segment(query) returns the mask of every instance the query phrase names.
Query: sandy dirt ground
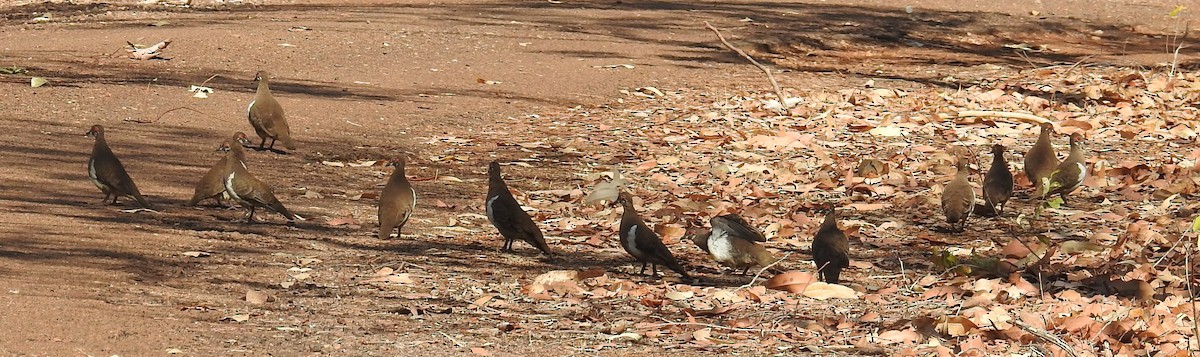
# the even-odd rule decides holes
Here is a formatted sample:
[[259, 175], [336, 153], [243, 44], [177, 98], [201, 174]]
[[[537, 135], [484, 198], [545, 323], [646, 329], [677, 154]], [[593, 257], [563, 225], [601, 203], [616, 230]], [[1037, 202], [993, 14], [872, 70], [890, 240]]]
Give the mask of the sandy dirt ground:
[[[708, 20], [773, 69], [787, 88], [852, 87], [870, 80], [900, 88], [942, 86], [946, 76], [967, 76], [987, 65], [1022, 67], [1090, 62], [1149, 67], [1172, 61], [1170, 39], [1181, 23], [1166, 16], [1176, 4], [1168, 1], [918, 1], [902, 4], [885, 1], [561, 1], [333, 2], [275, 1], [217, 2], [197, 0], [185, 7], [159, 3], [9, 2], [0, 7], [0, 66], [25, 68], [26, 73], [0, 75], [0, 147], [0, 337], [0, 354], [42, 356], [246, 355], [250, 356], [443, 354], [554, 355], [580, 354], [685, 355], [695, 352], [648, 343], [611, 342], [593, 332], [558, 326], [558, 319], [578, 318], [552, 304], [514, 301], [504, 308], [478, 308], [480, 295], [518, 293], [521, 283], [549, 270], [600, 268], [622, 277], [632, 271], [628, 257], [613, 243], [602, 249], [551, 234], [551, 245], [569, 259], [547, 260], [520, 243], [516, 254], [498, 252], [501, 241], [482, 215], [488, 161], [524, 162], [509, 169], [510, 186], [520, 190], [578, 189], [582, 175], [609, 163], [558, 153], [556, 144], [591, 139], [571, 130], [574, 111], [589, 111], [596, 122], [627, 128], [629, 111], [644, 105], [626, 93], [648, 86], [716, 97], [768, 90], [761, 73], [721, 46], [702, 24]], [[279, 215], [261, 214], [260, 224], [243, 224], [240, 210], [184, 206], [196, 179], [221, 156], [213, 150], [234, 130], [252, 132], [244, 117], [259, 69], [271, 72], [273, 91], [286, 110], [299, 149], [287, 155], [251, 151], [248, 164], [304, 221], [289, 227]], [[132, 206], [100, 204], [102, 195], [86, 178], [86, 163], [93, 141], [82, 136], [92, 124], [105, 124], [109, 143], [159, 212], [122, 212]], [[422, 197], [403, 237], [383, 242], [375, 238], [375, 199], [390, 172], [383, 166], [354, 167], [327, 164], [381, 160], [401, 154], [413, 158], [408, 170]], [[126, 42], [147, 45], [170, 38], [165, 60], [138, 61], [125, 58]], [[421, 283], [401, 287], [362, 283], [385, 266], [402, 270]], [[1056, 49], [1020, 56], [1002, 45], [1022, 43]], [[247, 290], [266, 291], [272, 300], [260, 305], [245, 301]], [[207, 99], [193, 98], [187, 87], [202, 84], [215, 90]], [[45, 77], [50, 84], [31, 89], [29, 76]], [[702, 261], [700, 251], [681, 253], [687, 260]], [[349, 218], [353, 224], [332, 226], [329, 220]], [[741, 350], [745, 355], [771, 354], [771, 350]], [[597, 219], [615, 228], [616, 215]], [[1181, 52], [1185, 60], [1197, 58], [1192, 48]], [[523, 326], [508, 333], [504, 322]]]

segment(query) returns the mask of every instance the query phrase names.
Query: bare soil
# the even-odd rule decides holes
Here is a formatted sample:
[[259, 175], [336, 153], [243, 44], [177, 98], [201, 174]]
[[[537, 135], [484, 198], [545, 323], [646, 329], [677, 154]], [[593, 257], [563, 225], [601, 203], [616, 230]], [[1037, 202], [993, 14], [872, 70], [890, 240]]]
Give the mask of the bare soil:
[[[527, 163], [506, 167], [510, 186], [525, 191], [579, 188], [582, 174], [637, 160], [619, 156], [606, 163], [556, 150], [571, 141], [593, 151], [609, 147], [577, 130], [575, 111], [591, 111], [594, 124], [637, 129], [627, 114], [651, 105], [621, 92], [649, 86], [716, 98], [769, 90], [761, 73], [721, 46], [702, 24], [708, 20], [778, 73], [781, 84], [792, 89], [857, 87], [870, 80], [897, 88], [960, 87], [978, 73], [1087, 62], [1147, 67], [1172, 62], [1172, 37], [1195, 11], [1178, 20], [1166, 18], [1175, 3], [1157, 0], [921, 2], [898, 5], [888, 1], [645, 1], [253, 2], [197, 1], [187, 7], [129, 2], [11, 2], [0, 8], [0, 66], [24, 67], [29, 73], [0, 75], [0, 147], [0, 326], [0, 355], [329, 355], [472, 354], [475, 347], [499, 355], [634, 354], [690, 354], [694, 351], [651, 343], [612, 342], [596, 331], [561, 322], [586, 320], [588, 315], [550, 303], [512, 300], [504, 308], [478, 307], [481, 295], [520, 295], [521, 284], [549, 270], [598, 268], [623, 277], [636, 271], [616, 244], [598, 248], [573, 238], [551, 235], [551, 246], [564, 256], [550, 261], [518, 242], [516, 254], [498, 252], [502, 241], [481, 215], [487, 161]], [[287, 155], [252, 151], [248, 162], [257, 176], [271, 184], [287, 206], [308, 220], [289, 227], [279, 215], [260, 214], [260, 224], [241, 223], [242, 211], [211, 206], [184, 207], [194, 183], [219, 156], [213, 149], [234, 130], [252, 132], [244, 118], [258, 69], [272, 73], [272, 90], [285, 108], [300, 149]], [[410, 154], [409, 176], [417, 180], [418, 212], [398, 240], [376, 240], [374, 199], [389, 173], [383, 166], [341, 167], [322, 162], [354, 163]], [[105, 124], [111, 146], [159, 212], [122, 212], [133, 206], [100, 204], [102, 194], [86, 179], [86, 162], [93, 142], [82, 135], [93, 124]], [[125, 58], [126, 41], [146, 45], [171, 38], [165, 60], [137, 61]], [[419, 283], [399, 287], [363, 283], [384, 266], [404, 271]], [[246, 302], [247, 290], [266, 290], [273, 300], [259, 306]], [[202, 84], [215, 90], [208, 99], [193, 98], [187, 87]], [[677, 253], [690, 262], [707, 261], [693, 248]], [[1003, 46], [1021, 44], [1054, 50], [1018, 52]], [[1185, 48], [1178, 62], [1196, 63], [1195, 48]], [[714, 277], [709, 285], [741, 285], [742, 280]], [[29, 76], [46, 77], [49, 85], [31, 89]], [[615, 216], [595, 218], [600, 226], [616, 228]], [[352, 217], [356, 224], [331, 226], [329, 220]], [[746, 355], [772, 354], [773, 350], [740, 349]], [[192, 258], [183, 252], [212, 253]]]

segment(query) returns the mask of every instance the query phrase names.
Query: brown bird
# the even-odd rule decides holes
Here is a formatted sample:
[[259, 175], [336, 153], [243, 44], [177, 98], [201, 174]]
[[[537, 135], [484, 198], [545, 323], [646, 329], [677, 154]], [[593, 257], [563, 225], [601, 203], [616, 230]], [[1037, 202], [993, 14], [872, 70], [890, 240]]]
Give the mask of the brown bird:
[[253, 216], [257, 207], [263, 207], [281, 214], [291, 222], [299, 218], [286, 209], [276, 197], [270, 187], [250, 174], [244, 163], [245, 155], [242, 146], [233, 144], [229, 141], [225, 141], [219, 150], [227, 152], [226, 159], [225, 172], [229, 172], [224, 179], [225, 190], [228, 195], [243, 206], [249, 209], [246, 219], [248, 223], [254, 223]]
[[88, 174], [91, 181], [106, 195], [102, 203], [112, 197], [112, 204], [116, 204], [119, 197], [124, 196], [132, 198], [143, 208], [152, 209], [148, 203], [141, 194], [134, 182], [125, 169], [120, 161], [106, 143], [103, 126], [94, 124], [85, 136], [95, 137], [95, 141], [91, 156], [88, 162]]
[[1013, 192], [1013, 176], [1004, 157], [1005, 153], [1005, 147], [1000, 144], [994, 144], [992, 148], [993, 160], [989, 169], [984, 179], [983, 188], [983, 193], [985, 201], [997, 216], [1002, 215], [1003, 209]]
[[[223, 154], [221, 159], [205, 173], [195, 187], [193, 196], [188, 203], [189, 206], [194, 206], [204, 199], [213, 198], [220, 205], [222, 198], [227, 200], [231, 199], [225, 191], [224, 179], [229, 173], [225, 171], [227, 158]], [[251, 144], [243, 132], [236, 132], [230, 140], [240, 145], [245, 146]]]
[[501, 168], [498, 162], [492, 161], [488, 166], [489, 182], [489, 187], [485, 202], [485, 209], [489, 220], [498, 230], [505, 239], [502, 251], [513, 251], [512, 245], [518, 239], [525, 241], [538, 249], [547, 256], [553, 256], [539, 228], [512, 195], [501, 175]]
[[1052, 123], [1042, 123], [1041, 130], [1038, 139], [1026, 154], [1024, 158], [1024, 171], [1028, 179], [1032, 182], [1035, 189], [1034, 197], [1040, 196], [1043, 190], [1042, 183], [1042, 179], [1050, 176], [1059, 163], [1051, 143], [1050, 137], [1054, 130]]
[[755, 243], [767, 241], [765, 236], [758, 230], [750, 226], [746, 221], [736, 214], [730, 214], [710, 218], [711, 229], [691, 234], [691, 240], [720, 264], [735, 269], [742, 269], [741, 275], [747, 274], [748, 270], [753, 267], [771, 265], [775, 260], [771, 253], [762, 246]]
[[638, 215], [633, 205], [632, 197], [626, 192], [622, 191], [618, 195], [617, 203], [622, 205], [623, 211], [619, 231], [619, 240], [621, 245], [629, 254], [642, 263], [642, 268], [639, 274], [644, 274], [647, 263], [652, 267], [652, 275], [658, 277], [657, 266], [663, 265], [677, 272], [685, 279], [691, 279], [682, 265], [678, 262], [655, 232], [648, 227]]
[[815, 263], [818, 269], [818, 274], [822, 281], [831, 284], [838, 284], [841, 270], [849, 266], [849, 247], [847, 238], [837, 225], [838, 215], [836, 209], [831, 206], [823, 222], [815, 235], [812, 245], [812, 252]]
[[397, 233], [398, 238], [402, 231], [403, 227], [411, 216], [415, 207], [416, 197], [415, 190], [407, 179], [405, 174], [406, 158], [402, 156], [390, 160], [389, 165], [396, 167], [379, 197], [378, 215], [379, 227], [378, 235], [380, 239], [389, 238], [394, 229]]
[[1043, 198], [1056, 194], [1060, 195], [1065, 203], [1067, 195], [1080, 186], [1087, 176], [1086, 160], [1083, 147], [1083, 137], [1077, 133], [1070, 136], [1070, 152], [1067, 158], [1054, 170], [1050, 176], [1050, 184]]
[[945, 187], [942, 194], [941, 201], [942, 208], [946, 218], [947, 223], [951, 224], [955, 231], [960, 232], [964, 230], [967, 219], [974, 210], [975, 192], [968, 179], [968, 163], [965, 157], [959, 156], [957, 163], [957, 172], [955, 178], [949, 183]]
[[262, 139], [258, 148], [263, 150], [268, 138], [272, 141], [266, 149], [273, 149], [276, 140], [281, 141], [286, 149], [295, 150], [296, 146], [290, 135], [290, 131], [282, 107], [271, 94], [268, 82], [268, 73], [260, 70], [256, 75], [258, 86], [255, 96], [248, 108], [248, 120], [258, 135]]

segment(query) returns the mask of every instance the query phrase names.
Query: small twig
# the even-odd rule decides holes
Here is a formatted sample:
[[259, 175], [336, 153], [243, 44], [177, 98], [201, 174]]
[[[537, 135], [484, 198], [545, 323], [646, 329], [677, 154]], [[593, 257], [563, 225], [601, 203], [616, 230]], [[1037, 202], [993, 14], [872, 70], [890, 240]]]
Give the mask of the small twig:
[[1078, 67], [1085, 61], [1095, 56], [1093, 55], [1088, 55], [1076, 62], [1064, 72], [1063, 71], [1063, 75], [1069, 74], [1072, 70]]
[[198, 110], [192, 108], [188, 106], [183, 106], [170, 109], [162, 113], [153, 120], [125, 119], [125, 121], [139, 123], [152, 123], [156, 122], [164, 116], [169, 113], [178, 110], [184, 109], [193, 111], [212, 118], [221, 119], [208, 114]]
[[1047, 332], [1029, 325], [1019, 320], [1013, 320], [1012, 322], [1023, 330], [1040, 338], [1059, 347], [1070, 356], [1074, 357], [1078, 356], [1077, 352], [1068, 344], [1062, 339]]
[[758, 62], [745, 52], [729, 43], [717, 28], [716, 28], [706, 21], [705, 26], [716, 34], [716, 35], [725, 47], [735, 52], [746, 59], [765, 73], [777, 96], [783, 109], [786, 110], [790, 106], [786, 103], [786, 99], [781, 88], [778, 84], [770, 70], [766, 67]]
[[[1184, 255], [1185, 264], [1184, 266], [1185, 270], [1186, 284], [1190, 299], [1194, 303], [1190, 303], [1193, 314], [1193, 328], [1194, 332], [1193, 339], [1200, 338], [1200, 322], [1196, 322], [1195, 316], [1199, 316], [1195, 302], [1196, 300], [1196, 295], [1193, 287], [1192, 276], [1190, 270], [1191, 265], [1190, 258], [1195, 248], [1190, 239], [1188, 246]], [[1181, 235], [1181, 239], [1188, 239], [1186, 234], [1192, 231], [1193, 224]], [[1191, 356], [1191, 347], [1189, 344], [1189, 356]]]
[[462, 347], [466, 346], [467, 345], [443, 332], [439, 331], [439, 335], [440, 334], [449, 340], [457, 346]]
[[653, 328], [657, 328], [671, 326], [697, 326], [741, 332], [754, 332], [758, 333], [775, 332], [781, 332], [780, 330], [770, 329], [764, 329], [742, 328], [723, 326], [703, 323], [683, 322], [672, 322], [661, 317], [655, 316], [657, 318], [666, 322], [664, 323], [651, 326]]
[[1173, 56], [1171, 64], [1171, 68], [1168, 77], [1172, 79], [1175, 77], [1178, 61], [1178, 56], [1181, 49], [1185, 47], [1185, 42], [1180, 42], [1173, 52]]
[[215, 78], [219, 76], [219, 74], [214, 74], [200, 84], [199, 86], [203, 86], [210, 81]]
[[121, 212], [128, 213], [148, 212], [155, 213], [159, 213], [161, 212], [152, 209], [144, 208], [135, 208], [133, 209], [126, 209], [120, 210]]
[[771, 263], [759, 270], [749, 283], [741, 286], [734, 291], [751, 287], [755, 284], [757, 279], [761, 276], [762, 273], [781, 262], [785, 260], [789, 257], [792, 252], [788, 252], [781, 258]]
[[1027, 121], [1031, 121], [1037, 124], [1047, 123], [1051, 123], [1051, 121], [1042, 117], [1030, 114], [1010, 112], [994, 111], [961, 111], [956, 115], [959, 117], [995, 117], [1002, 118], [1019, 119]]

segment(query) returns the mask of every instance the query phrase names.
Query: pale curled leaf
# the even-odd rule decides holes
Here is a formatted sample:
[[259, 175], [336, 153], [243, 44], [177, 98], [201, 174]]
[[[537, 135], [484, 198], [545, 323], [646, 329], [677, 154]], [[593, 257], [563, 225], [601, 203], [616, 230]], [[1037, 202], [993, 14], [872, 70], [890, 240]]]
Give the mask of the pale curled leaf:
[[804, 290], [803, 295], [814, 299], [823, 300], [832, 298], [847, 299], [853, 299], [858, 297], [858, 293], [849, 287], [837, 284], [829, 284], [822, 282], [815, 282], [811, 284]]
[[623, 177], [620, 170], [613, 170], [613, 180], [597, 183], [590, 194], [582, 200], [584, 204], [591, 204], [604, 201], [611, 202], [615, 202], [620, 191], [625, 187], [626, 181]]
[[259, 290], [248, 290], [244, 299], [251, 304], [260, 305], [273, 300], [274, 299], [270, 294], [265, 291]]

